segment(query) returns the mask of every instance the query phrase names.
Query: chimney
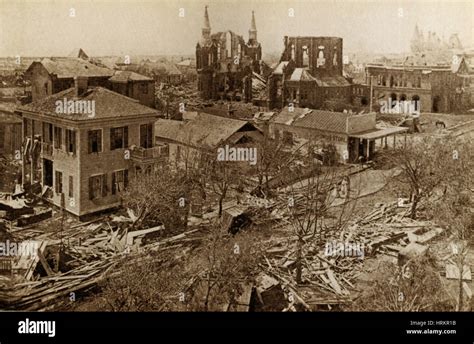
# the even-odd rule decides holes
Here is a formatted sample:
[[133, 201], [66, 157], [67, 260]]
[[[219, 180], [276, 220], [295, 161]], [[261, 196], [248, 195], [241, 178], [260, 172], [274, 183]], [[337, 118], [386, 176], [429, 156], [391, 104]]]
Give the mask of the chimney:
[[74, 82], [75, 96], [78, 97], [82, 96], [87, 90], [88, 86], [88, 78], [85, 76], [78, 76], [74, 77]]

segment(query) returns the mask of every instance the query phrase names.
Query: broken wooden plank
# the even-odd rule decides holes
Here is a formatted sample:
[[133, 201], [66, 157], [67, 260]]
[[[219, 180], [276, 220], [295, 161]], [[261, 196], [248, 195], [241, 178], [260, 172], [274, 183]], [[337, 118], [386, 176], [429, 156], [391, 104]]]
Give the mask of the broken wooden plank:
[[329, 280], [331, 286], [337, 294], [341, 294], [343, 293], [341, 288], [334, 275], [332, 271], [333, 270], [328, 269], [327, 272], [327, 276]]
[[54, 274], [53, 270], [50, 267], [47, 261], [42, 252], [38, 249], [38, 250], [37, 254], [40, 262], [46, 272], [48, 276], [53, 276]]
[[[459, 267], [453, 264], [447, 264], [446, 267], [446, 278], [449, 279], [454, 279], [459, 280], [460, 276], [460, 271]], [[468, 265], [464, 265], [463, 268], [462, 279], [465, 280], [471, 281], [472, 279], [470, 267]]]

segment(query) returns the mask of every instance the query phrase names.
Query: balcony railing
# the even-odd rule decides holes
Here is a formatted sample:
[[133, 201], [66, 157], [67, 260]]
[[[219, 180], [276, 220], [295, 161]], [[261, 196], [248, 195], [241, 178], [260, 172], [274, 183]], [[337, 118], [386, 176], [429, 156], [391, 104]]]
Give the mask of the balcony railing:
[[137, 147], [132, 150], [130, 155], [131, 159], [142, 162], [144, 161], [159, 160], [168, 157], [169, 153], [169, 149], [167, 145], [160, 145], [149, 148], [145, 148]]

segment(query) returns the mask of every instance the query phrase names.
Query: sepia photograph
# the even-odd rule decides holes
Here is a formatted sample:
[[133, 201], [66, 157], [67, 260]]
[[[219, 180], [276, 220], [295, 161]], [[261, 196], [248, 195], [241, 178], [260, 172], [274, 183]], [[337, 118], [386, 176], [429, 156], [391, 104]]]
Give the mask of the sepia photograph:
[[152, 0], [146, 1], [76, 0], [0, 0], [0, 316], [0, 342], [9, 331], [24, 340], [51, 339], [65, 334], [69, 315], [95, 326], [85, 315], [107, 317], [110, 322], [126, 313], [131, 321], [142, 313], [148, 317], [189, 316], [238, 313], [239, 319], [268, 319], [269, 313], [325, 320], [336, 312], [344, 329], [344, 316], [369, 317], [374, 321], [401, 314], [396, 331], [385, 333], [417, 341], [436, 337], [454, 343], [461, 333], [473, 342], [474, 196], [474, 1], [379, 0]]

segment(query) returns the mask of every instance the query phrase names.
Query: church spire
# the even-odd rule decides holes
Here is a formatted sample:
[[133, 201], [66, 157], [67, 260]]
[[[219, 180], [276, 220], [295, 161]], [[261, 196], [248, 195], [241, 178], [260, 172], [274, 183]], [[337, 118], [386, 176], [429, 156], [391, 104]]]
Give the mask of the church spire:
[[257, 32], [255, 18], [254, 11], [252, 11], [252, 15], [251, 24], [249, 32], [249, 40], [252, 40], [257, 41]]
[[202, 34], [203, 38], [209, 38], [211, 30], [209, 18], [208, 11], [208, 7], [206, 4], [205, 9], [204, 20], [204, 24], [202, 30]]

